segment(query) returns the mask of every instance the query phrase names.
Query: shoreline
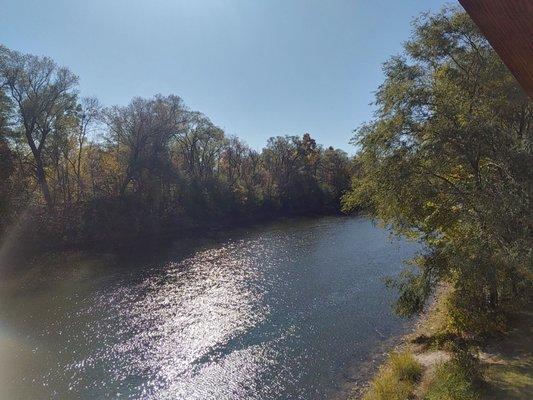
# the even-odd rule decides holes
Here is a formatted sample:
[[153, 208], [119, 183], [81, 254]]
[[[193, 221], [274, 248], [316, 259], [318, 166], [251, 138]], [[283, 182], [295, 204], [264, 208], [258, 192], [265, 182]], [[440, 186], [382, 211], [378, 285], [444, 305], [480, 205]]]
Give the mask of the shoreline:
[[329, 400], [336, 400], [357, 399], [361, 397], [368, 388], [371, 381], [385, 361], [390, 353], [402, 345], [405, 338], [414, 327], [413, 322], [410, 322], [411, 326], [407, 327], [407, 332], [392, 336], [380, 343], [368, 360], [358, 364], [354, 361], [354, 363], [346, 368], [346, 372], [343, 373], [345, 380], [341, 385], [340, 389], [336, 390]]
[[[28, 243], [23, 239], [24, 231], [18, 231], [16, 224], [12, 228], [12, 232], [5, 232], [0, 243], [0, 272], [9, 275], [14, 269], [18, 269], [21, 265], [32, 263], [41, 258], [45, 258], [63, 254], [79, 254], [86, 257], [118, 255], [126, 253], [140, 245], [151, 247], [167, 246], [179, 240], [198, 240], [215, 237], [222, 232], [233, 232], [242, 229], [249, 229], [287, 220], [296, 220], [321, 217], [359, 217], [359, 214], [347, 214], [337, 211], [326, 211], [322, 212], [305, 212], [285, 215], [281, 214], [273, 214], [252, 218], [242, 218], [238, 220], [226, 221], [217, 221], [202, 224], [176, 227], [157, 232], [149, 232], [118, 242], [107, 242], [103, 240], [96, 241], [84, 240], [78, 243], [72, 243], [67, 245], [59, 243], [40, 248], [39, 245], [33, 252], [22, 252], [21, 248], [28, 248]], [[10, 237], [13, 231], [14, 237]]]
[[[440, 323], [440, 321], [434, 321], [440, 318], [442, 302], [447, 294], [447, 288], [441, 287], [437, 291], [429, 303], [429, 304], [422, 314], [416, 317], [411, 321], [405, 323], [409, 325], [405, 333], [390, 338], [384, 341], [375, 355], [368, 361], [363, 364], [362, 368], [365, 368], [364, 376], [359, 382], [355, 382], [348, 380], [339, 394], [331, 398], [331, 400], [360, 400], [367, 393], [383, 368], [387, 368], [391, 354], [409, 352], [415, 353], [415, 358], [423, 354], [414, 342], [416, 338], [426, 335], [431, 331], [437, 331], [441, 328], [433, 324]], [[444, 361], [444, 359], [439, 353], [436, 357], [426, 360], [426, 368], [434, 366], [437, 362]], [[361, 366], [352, 365], [349, 369], [361, 368]]]

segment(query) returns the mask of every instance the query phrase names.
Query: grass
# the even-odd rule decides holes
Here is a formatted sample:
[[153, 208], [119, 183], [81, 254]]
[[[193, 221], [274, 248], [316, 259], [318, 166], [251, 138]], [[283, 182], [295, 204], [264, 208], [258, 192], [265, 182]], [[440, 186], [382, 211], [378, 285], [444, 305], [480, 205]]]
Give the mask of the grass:
[[508, 400], [521, 399], [533, 399], [533, 360], [530, 358], [527, 363], [520, 360], [505, 360], [500, 364], [493, 364], [488, 367], [486, 372], [485, 377], [488, 382], [490, 399], [504, 399]]
[[413, 393], [415, 386], [422, 374], [422, 366], [416, 360], [412, 354], [408, 352], [393, 352], [389, 357], [387, 361], [381, 368], [377, 375], [372, 382], [367, 392], [363, 398], [365, 400], [406, 400], [412, 398]]
[[441, 364], [437, 366], [434, 376], [424, 397], [424, 400], [477, 400], [481, 399], [479, 390], [476, 384], [478, 373], [478, 368], [475, 362], [470, 362], [457, 357], [447, 362]]

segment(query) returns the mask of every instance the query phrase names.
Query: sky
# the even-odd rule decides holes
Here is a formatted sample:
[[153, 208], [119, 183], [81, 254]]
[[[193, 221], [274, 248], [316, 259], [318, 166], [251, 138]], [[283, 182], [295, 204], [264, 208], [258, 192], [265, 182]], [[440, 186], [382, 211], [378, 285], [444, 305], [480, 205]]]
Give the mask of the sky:
[[280, 135], [300, 135], [308, 131], [320, 144], [341, 148], [353, 154], [353, 146], [349, 144], [354, 129], [373, 117], [373, 92], [383, 80], [381, 65], [391, 56], [401, 52], [403, 42], [409, 38], [412, 19], [423, 11], [440, 9], [446, 2], [439, 0], [108, 0], [0, 0], [0, 43], [14, 50], [51, 57], [61, 65], [68, 67], [81, 78], [79, 88], [81, 96], [97, 96], [104, 105], [125, 105], [135, 96], [150, 97], [157, 93], [179, 95], [190, 109], [202, 112], [230, 135], [238, 136], [255, 149], [262, 149], [269, 137]]

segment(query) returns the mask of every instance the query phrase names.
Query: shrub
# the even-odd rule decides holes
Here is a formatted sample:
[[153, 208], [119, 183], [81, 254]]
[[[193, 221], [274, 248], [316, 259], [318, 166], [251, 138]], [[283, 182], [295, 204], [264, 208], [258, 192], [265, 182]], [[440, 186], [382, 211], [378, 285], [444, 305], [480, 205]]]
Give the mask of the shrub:
[[389, 359], [381, 369], [371, 384], [370, 388], [364, 396], [364, 400], [406, 400], [412, 398], [415, 383], [419, 380], [422, 373], [422, 367], [415, 359], [412, 354], [407, 352], [397, 353], [395, 352], [390, 355]]
[[423, 400], [480, 400], [480, 395], [476, 383], [478, 375], [478, 366], [474, 359], [468, 354], [461, 352], [453, 359], [440, 365], [436, 368], [435, 375]]
[[422, 367], [420, 363], [414, 358], [412, 354], [408, 352], [404, 352], [400, 353], [395, 352], [390, 355], [390, 362], [392, 370], [399, 380], [404, 381], [412, 382], [416, 382], [420, 379], [422, 372]]
[[413, 389], [413, 384], [405, 381], [398, 381], [397, 377], [390, 371], [379, 375], [374, 381], [368, 393], [364, 396], [363, 400], [405, 400], [411, 397]]

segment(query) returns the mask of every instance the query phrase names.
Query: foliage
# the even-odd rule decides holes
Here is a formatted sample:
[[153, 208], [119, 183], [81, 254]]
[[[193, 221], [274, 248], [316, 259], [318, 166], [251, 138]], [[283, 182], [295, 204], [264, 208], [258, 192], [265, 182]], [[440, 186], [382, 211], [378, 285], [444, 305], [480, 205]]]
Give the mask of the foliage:
[[449, 282], [454, 288], [454, 321], [457, 329], [479, 331], [494, 329], [506, 311], [512, 306], [518, 306], [530, 287], [532, 274], [530, 199], [533, 131], [531, 102], [502, 63], [466, 13], [453, 9], [444, 9], [436, 14], [424, 14], [414, 22], [413, 36], [405, 45], [405, 54], [391, 58], [384, 66], [385, 80], [376, 93], [376, 120], [357, 129], [355, 140], [360, 150], [357, 156], [358, 173], [353, 181], [351, 191], [342, 198], [345, 211], [363, 208], [373, 213], [400, 233], [423, 240], [428, 246], [428, 253], [416, 261], [415, 269], [405, 273], [395, 284], [400, 294], [397, 310], [404, 315], [420, 312], [433, 289], [441, 282]]
[[282, 215], [339, 211], [339, 198], [349, 186], [352, 163], [344, 151], [331, 148], [324, 149], [309, 135], [271, 138], [262, 152], [257, 152], [235, 137], [229, 137], [203, 114], [189, 110], [178, 96], [157, 95], [149, 99], [135, 98], [126, 106], [102, 107], [95, 98], [79, 98], [77, 91], [77, 76], [47, 57], [23, 54], [0, 46], [0, 230], [23, 220], [27, 222], [25, 240], [47, 246], [90, 246], [97, 242], [126, 243], [137, 238], [183, 229]]

